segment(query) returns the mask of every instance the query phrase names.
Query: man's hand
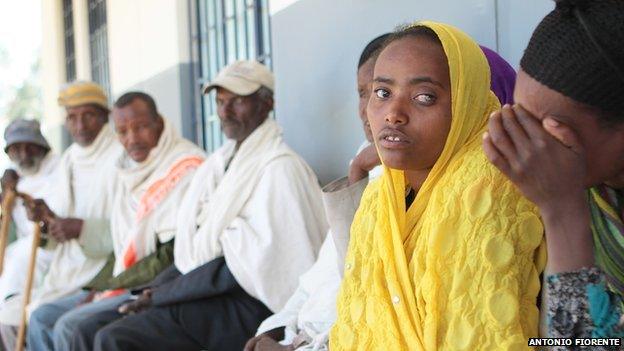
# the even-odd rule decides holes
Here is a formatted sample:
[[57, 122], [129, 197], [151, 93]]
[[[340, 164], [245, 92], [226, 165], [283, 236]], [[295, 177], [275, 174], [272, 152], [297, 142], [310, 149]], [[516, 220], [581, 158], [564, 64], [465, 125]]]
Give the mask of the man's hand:
[[19, 176], [15, 170], [11, 169], [6, 169], [8, 170], [5, 170], [3, 175], [0, 179], [0, 185], [2, 190], [2, 194], [9, 190], [15, 191], [16, 189], [17, 184], [19, 180]]
[[263, 337], [257, 342], [253, 351], [294, 351], [294, 347], [291, 345], [281, 345], [276, 341], [270, 338], [265, 336]]
[[[273, 329], [249, 339], [244, 348], [244, 351], [252, 351], [259, 350], [260, 345], [259, 346], [260, 341], [264, 339], [269, 339], [264, 341], [260, 344], [267, 346], [271, 341], [279, 346], [283, 346], [276, 343], [284, 338], [284, 327], [279, 327], [274, 329]], [[276, 349], [279, 350], [292, 350], [290, 349]], [[266, 350], [271, 350], [270, 348]]]
[[136, 300], [128, 302], [123, 304], [118, 308], [118, 312], [122, 314], [134, 314], [142, 311], [152, 306], [152, 302], [151, 297], [152, 293], [152, 289], [145, 289], [142, 293]]
[[43, 222], [47, 225], [49, 224], [48, 221], [56, 216], [50, 209], [47, 205], [44, 200], [40, 199], [36, 199], [34, 200], [25, 202], [25, 207], [27, 212], [27, 216], [29, 220], [37, 223], [39, 222]]
[[358, 153], [351, 163], [348, 177], [349, 185], [353, 184], [367, 177], [370, 171], [377, 166], [381, 164], [381, 161], [374, 144], [371, 144]]
[[49, 218], [47, 223], [48, 227], [48, 234], [53, 237], [56, 241], [61, 243], [75, 239], [79, 237], [82, 229], [83, 224], [83, 220], [75, 218], [66, 218], [54, 217], [50, 219]]

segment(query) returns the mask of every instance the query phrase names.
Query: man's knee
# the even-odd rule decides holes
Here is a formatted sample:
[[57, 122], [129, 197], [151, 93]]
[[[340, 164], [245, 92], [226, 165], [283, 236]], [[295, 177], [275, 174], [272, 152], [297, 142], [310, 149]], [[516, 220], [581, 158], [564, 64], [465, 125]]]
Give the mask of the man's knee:
[[51, 305], [46, 304], [41, 306], [34, 310], [29, 319], [29, 330], [37, 326], [52, 328], [57, 320], [57, 313], [55, 313], [56, 309], [55, 307]]
[[54, 337], [56, 338], [61, 337], [66, 338], [70, 336], [75, 328], [81, 320], [80, 316], [77, 316], [72, 313], [72, 311], [68, 311], [68, 312], [59, 317], [55, 324], [53, 328], [54, 332]]
[[122, 344], [121, 339], [122, 334], [121, 332], [123, 328], [118, 324], [120, 323], [113, 322], [99, 329], [95, 334], [93, 341], [93, 350], [112, 350], [121, 349]]

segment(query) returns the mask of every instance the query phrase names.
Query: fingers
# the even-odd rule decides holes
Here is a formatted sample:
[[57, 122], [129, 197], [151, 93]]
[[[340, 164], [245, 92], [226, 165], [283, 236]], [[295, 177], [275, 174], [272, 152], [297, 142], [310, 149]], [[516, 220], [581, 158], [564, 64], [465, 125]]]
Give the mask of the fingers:
[[539, 148], [543, 148], [549, 140], [549, 135], [547, 134], [539, 120], [528, 112], [520, 105], [516, 103], [512, 108], [516, 116], [519, 123], [523, 127], [532, 143]]
[[482, 144], [483, 146], [484, 152], [489, 161], [503, 173], [509, 177], [513, 174], [511, 167], [508, 162], [506, 158], [501, 154], [497, 148], [493, 143], [489, 133], [486, 132], [483, 136], [483, 140]]
[[510, 105], [504, 105], [501, 111], [502, 119], [502, 123], [505, 130], [511, 139], [517, 151], [524, 150], [523, 146], [527, 145], [530, 140], [523, 127], [519, 123], [517, 119], [513, 110]]
[[576, 154], [581, 154], [584, 150], [576, 134], [572, 129], [556, 120], [551, 117], [546, 117], [542, 122], [543, 128], [552, 136], [567, 147], [573, 150]]
[[493, 146], [497, 152], [496, 154], [492, 153], [492, 156], [502, 156], [509, 165], [514, 166], [517, 152], [513, 142], [507, 133], [503, 125], [501, 112], [498, 111], [491, 114], [488, 123], [488, 136], [491, 146]]
[[252, 338], [245, 344], [244, 349], [244, 351], [253, 351], [258, 340], [259, 340], [259, 336], [257, 336]]

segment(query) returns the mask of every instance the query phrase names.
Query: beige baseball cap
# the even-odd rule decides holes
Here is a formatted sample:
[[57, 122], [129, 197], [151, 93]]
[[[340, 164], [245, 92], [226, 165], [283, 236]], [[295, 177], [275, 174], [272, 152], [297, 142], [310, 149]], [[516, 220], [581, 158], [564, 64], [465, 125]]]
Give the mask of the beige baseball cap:
[[66, 107], [74, 107], [87, 104], [94, 104], [99, 106], [106, 110], [109, 110], [107, 97], [102, 87], [96, 83], [88, 81], [77, 81], [66, 84], [62, 87], [59, 93], [58, 100], [58, 105]]
[[255, 92], [262, 86], [274, 91], [274, 77], [271, 71], [264, 65], [256, 61], [248, 60], [241, 60], [233, 63], [222, 69], [212, 81], [205, 86], [203, 92], [206, 94], [216, 87], [221, 87], [230, 91], [238, 95], [245, 96], [249, 95]]

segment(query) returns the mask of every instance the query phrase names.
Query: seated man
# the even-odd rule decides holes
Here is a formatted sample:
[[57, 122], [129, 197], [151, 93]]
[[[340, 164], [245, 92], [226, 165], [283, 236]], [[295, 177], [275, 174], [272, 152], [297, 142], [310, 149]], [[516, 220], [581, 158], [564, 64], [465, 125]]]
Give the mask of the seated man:
[[[89, 82], [77, 82], [64, 87], [60, 93], [59, 104], [67, 109], [66, 126], [74, 142], [62, 155], [51, 196], [45, 201], [37, 200], [27, 206], [30, 219], [43, 223], [43, 233], [47, 232], [49, 238], [56, 242], [52, 262], [41, 286], [33, 291], [29, 310], [32, 311], [41, 304], [72, 295], [79, 291], [81, 287], [94, 277], [105, 264], [107, 254], [90, 249], [90, 243], [110, 242], [109, 226], [110, 208], [106, 200], [108, 183], [113, 179], [113, 158], [120, 153], [121, 148], [108, 124], [108, 112], [107, 97], [97, 84]], [[22, 300], [20, 294], [7, 302], [15, 307], [0, 310], [0, 323], [16, 326], [20, 323]], [[47, 337], [30, 340], [29, 348], [37, 350], [45, 350], [44, 345], [51, 343], [51, 337]], [[75, 306], [81, 299], [65, 302]], [[44, 323], [39, 319], [34, 325]], [[30, 330], [35, 328], [31, 323]]]
[[[1, 181], [3, 199], [9, 191], [17, 191], [36, 198], [47, 198], [52, 188], [54, 172], [58, 164], [59, 158], [52, 152], [48, 143], [41, 133], [39, 122], [32, 120], [16, 119], [5, 129], [4, 136], [6, 144], [5, 151], [11, 160], [12, 166], [5, 171]], [[0, 276], [0, 309], [9, 308], [3, 303], [7, 298], [23, 293], [25, 285], [31, 249], [34, 224], [27, 218], [27, 214], [23, 198], [15, 198], [11, 218], [17, 239], [6, 247], [3, 270]], [[34, 284], [35, 288], [40, 285], [52, 259], [53, 253], [49, 250], [37, 250]], [[7, 340], [7, 347], [11, 347], [14, 343], [14, 328], [8, 327], [3, 338]]]
[[[111, 231], [114, 263], [102, 270], [98, 278], [86, 285], [100, 290], [112, 289], [97, 295], [96, 302], [84, 303], [78, 307], [64, 305], [60, 306], [55, 302], [39, 307], [33, 314], [33, 321], [37, 321], [39, 315], [49, 315], [49, 311], [54, 310], [60, 318], [54, 322], [31, 329], [39, 333], [29, 332], [29, 338], [40, 338], [53, 332], [54, 350], [68, 350], [71, 336], [76, 324], [98, 312], [116, 308], [122, 302], [130, 298], [125, 289], [150, 282], [155, 276], [172, 263], [174, 234], [175, 234], [177, 209], [197, 167], [204, 161], [204, 152], [195, 145], [181, 137], [170, 124], [158, 113], [155, 102], [149, 95], [137, 91], [123, 94], [116, 102], [112, 113], [116, 133], [125, 150], [116, 163], [116, 180], [109, 192], [112, 196]], [[84, 292], [79, 292], [76, 296], [82, 296]]]
[[326, 213], [330, 226], [330, 230], [320, 250], [318, 259], [312, 267], [299, 278], [299, 286], [282, 310], [265, 320], [260, 326], [255, 337], [250, 339], [245, 346], [245, 351], [264, 350], [328, 350], [328, 333], [335, 319], [335, 309], [336, 297], [342, 275], [344, 260], [349, 239], [349, 229], [363, 192], [370, 178], [376, 178], [380, 172], [380, 160], [374, 145], [366, 113], [366, 106], [371, 93], [371, 86], [376, 58], [388, 34], [384, 34], [370, 41], [360, 55], [357, 71], [357, 84], [359, 99], [359, 114], [366, 140], [360, 147], [355, 158], [351, 162], [348, 175], [329, 184], [324, 188], [323, 197]]
[[76, 329], [71, 349], [90, 350], [241, 350], [260, 322], [274, 311], [279, 311], [296, 288], [298, 276], [309, 268], [315, 259], [327, 228], [317, 179], [306, 163], [284, 143], [280, 127], [268, 116], [273, 106], [273, 76], [265, 66], [253, 61], [238, 61], [222, 70], [205, 91], [216, 89], [218, 113], [223, 131], [230, 141], [214, 152], [198, 170], [180, 207], [174, 254], [175, 266], [161, 274], [137, 300], [120, 308], [121, 313], [137, 312], [122, 319], [120, 313], [102, 313], [82, 322]]

